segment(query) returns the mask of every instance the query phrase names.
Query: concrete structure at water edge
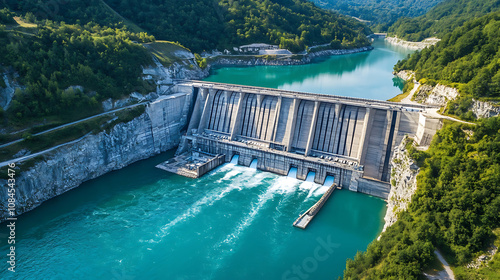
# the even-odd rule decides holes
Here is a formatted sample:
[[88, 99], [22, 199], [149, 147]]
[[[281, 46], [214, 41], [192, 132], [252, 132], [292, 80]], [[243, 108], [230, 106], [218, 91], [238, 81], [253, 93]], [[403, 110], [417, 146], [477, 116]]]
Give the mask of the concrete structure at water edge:
[[249, 166], [254, 159], [258, 160], [258, 169], [284, 175], [292, 168], [297, 168], [297, 179], [305, 180], [309, 172], [315, 172], [315, 183], [323, 184], [327, 176], [333, 176], [335, 184], [342, 188], [386, 198], [390, 190], [390, 162], [393, 148], [399, 144], [405, 135], [410, 135], [419, 142], [428, 142], [439, 127], [439, 121], [426, 118], [422, 115], [429, 106], [410, 105], [381, 101], [321, 94], [304, 93], [266, 88], [197, 81], [179, 81], [173, 90], [183, 92], [192, 91], [195, 102], [191, 111], [187, 132], [178, 149], [178, 154], [189, 154], [194, 152], [207, 155], [224, 155], [227, 163], [234, 155], [239, 155], [239, 164]]

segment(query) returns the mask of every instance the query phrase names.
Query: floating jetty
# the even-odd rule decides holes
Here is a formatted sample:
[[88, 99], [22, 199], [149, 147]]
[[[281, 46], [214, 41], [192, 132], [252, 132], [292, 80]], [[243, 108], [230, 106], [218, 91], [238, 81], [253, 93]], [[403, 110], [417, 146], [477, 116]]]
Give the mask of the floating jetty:
[[337, 186], [334, 182], [329, 188], [323, 195], [318, 202], [317, 202], [297, 219], [293, 224], [293, 226], [303, 229], [305, 229], [311, 221], [315, 216], [321, 209], [330, 196], [337, 187]]

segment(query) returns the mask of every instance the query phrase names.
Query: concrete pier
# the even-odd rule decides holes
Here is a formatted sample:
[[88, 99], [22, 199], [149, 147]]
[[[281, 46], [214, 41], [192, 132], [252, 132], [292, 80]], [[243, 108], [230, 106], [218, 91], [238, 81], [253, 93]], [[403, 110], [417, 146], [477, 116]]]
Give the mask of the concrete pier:
[[173, 173], [187, 177], [192, 178], [198, 178], [209, 172], [224, 163], [225, 163], [225, 155], [210, 155], [205, 153], [195, 152], [186, 152], [179, 155], [174, 158], [164, 162], [156, 166], [157, 168]]
[[336, 184], [332, 184], [329, 188], [323, 195], [317, 203], [316, 203], [298, 218], [293, 224], [293, 226], [303, 229], [305, 229], [315, 216], [321, 209], [324, 205], [333, 192], [337, 187], [337, 185]]

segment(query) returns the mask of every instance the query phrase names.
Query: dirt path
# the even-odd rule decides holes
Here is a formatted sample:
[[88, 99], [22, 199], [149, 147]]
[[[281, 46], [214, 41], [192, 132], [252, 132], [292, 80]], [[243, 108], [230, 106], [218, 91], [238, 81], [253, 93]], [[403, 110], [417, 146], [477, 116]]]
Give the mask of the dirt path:
[[443, 264], [444, 270], [440, 271], [439, 271], [437, 275], [433, 275], [425, 274], [426, 277], [430, 280], [455, 280], [455, 278], [454, 274], [449, 265], [441, 254], [438, 250], [435, 250], [434, 252], [438, 258], [439, 261]]

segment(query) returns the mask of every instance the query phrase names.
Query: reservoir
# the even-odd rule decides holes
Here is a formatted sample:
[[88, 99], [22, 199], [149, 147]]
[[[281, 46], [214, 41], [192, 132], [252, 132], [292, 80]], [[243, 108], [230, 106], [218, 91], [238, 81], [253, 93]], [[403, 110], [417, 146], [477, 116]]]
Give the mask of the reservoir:
[[229, 67], [213, 68], [211, 75], [205, 80], [215, 82], [230, 83], [315, 93], [319, 93], [382, 100], [387, 100], [401, 93], [403, 81], [392, 74], [394, 65], [413, 51], [397, 46], [391, 45], [380, 39], [371, 44], [375, 48], [371, 51], [346, 55], [332, 56], [324, 58], [317, 58], [313, 64], [286, 66]]
[[[346, 259], [353, 258], [357, 251], [365, 250], [368, 244], [381, 233], [386, 206], [382, 199], [344, 190], [337, 190], [305, 231], [294, 227], [291, 223], [321, 197], [326, 188], [312, 182], [295, 180], [293, 169], [287, 177], [259, 171], [254, 168], [227, 163], [199, 179], [191, 179], [167, 173], [153, 166], [172, 157], [174, 152], [170, 151], [92, 180], [71, 191], [48, 201], [38, 208], [19, 217], [16, 226], [16, 274], [8, 273], [5, 262], [0, 275], [1, 279], [304, 279], [334, 279], [342, 275]], [[207, 80], [312, 92], [371, 98], [385, 100], [400, 93], [401, 80], [393, 79], [392, 67], [400, 59], [406, 57], [407, 51], [384, 45], [384, 41], [376, 41], [374, 51], [320, 59], [311, 65], [291, 66], [229, 67], [215, 69]], [[0, 247], [3, 253], [8, 251], [5, 241]], [[6, 225], [2, 224], [1, 234], [7, 234]]]

